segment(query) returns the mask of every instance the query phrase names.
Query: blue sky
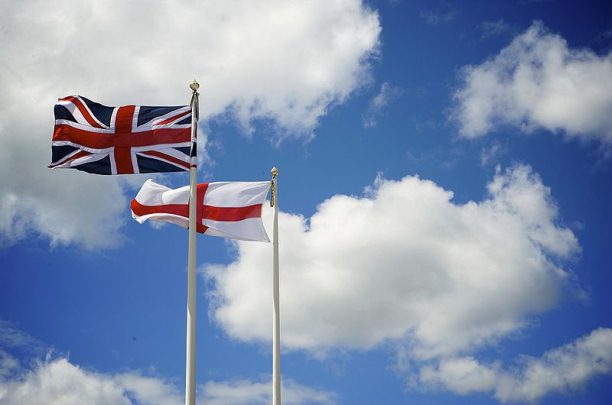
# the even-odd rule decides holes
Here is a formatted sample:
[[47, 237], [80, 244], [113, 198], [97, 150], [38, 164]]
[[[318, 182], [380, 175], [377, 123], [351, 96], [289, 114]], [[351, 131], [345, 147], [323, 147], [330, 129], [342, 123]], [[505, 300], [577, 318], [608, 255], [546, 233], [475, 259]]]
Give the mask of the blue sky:
[[[200, 181], [268, 180], [272, 166], [279, 167], [283, 399], [285, 404], [490, 404], [494, 403], [603, 404], [611, 402], [612, 344], [612, 255], [612, 193], [612, 6], [602, 1], [336, 1], [284, 2], [279, 0], [220, 2], [49, 2], [33, 0], [8, 4], [0, 17], [1, 42], [0, 155], [0, 403], [178, 404], [183, 402], [187, 247], [187, 233], [180, 227], [141, 225], [132, 220], [128, 205], [147, 176], [96, 176], [69, 170], [48, 170], [55, 99], [77, 93], [106, 105], [177, 105], [189, 103], [191, 79], [201, 82]], [[199, 404], [266, 404], [271, 397], [271, 245], [198, 237], [197, 381]], [[187, 174], [154, 176], [157, 181], [174, 188], [188, 184]], [[263, 218], [270, 231], [270, 213], [267, 209]]]

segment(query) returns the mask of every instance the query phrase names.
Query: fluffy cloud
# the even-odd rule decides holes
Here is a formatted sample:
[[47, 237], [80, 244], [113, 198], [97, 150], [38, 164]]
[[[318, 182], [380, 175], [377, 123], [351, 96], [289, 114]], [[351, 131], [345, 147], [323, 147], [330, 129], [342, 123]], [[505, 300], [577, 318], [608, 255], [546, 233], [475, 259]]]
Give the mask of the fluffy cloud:
[[[410, 342], [411, 356], [422, 359], [446, 356], [474, 349], [520, 329], [529, 317], [555, 306], [567, 273], [556, 264], [580, 250], [573, 232], [558, 223], [558, 210], [547, 188], [528, 166], [518, 166], [497, 174], [488, 186], [488, 196], [480, 202], [454, 203], [452, 193], [429, 181], [411, 175], [398, 181], [379, 179], [361, 197], [336, 195], [322, 203], [310, 219], [286, 213], [280, 213], [281, 296], [283, 343], [287, 349], [303, 349], [317, 353], [336, 347], [367, 349], [392, 339]], [[245, 341], [265, 341], [270, 339], [271, 253], [269, 244], [238, 243], [236, 261], [227, 265], [206, 266], [204, 273], [212, 282], [214, 319], [231, 337]], [[264, 219], [270, 222], [270, 210]]]
[[0, 137], [3, 147], [0, 154], [0, 243], [6, 244], [24, 237], [32, 230], [49, 237], [54, 244], [78, 243], [91, 248], [112, 245], [122, 224], [121, 217], [127, 207], [120, 180], [63, 171], [51, 172], [45, 167], [50, 159], [50, 140], [53, 123], [52, 107], [58, 97], [78, 92], [106, 105], [137, 104], [184, 104], [189, 100], [188, 82], [195, 77], [201, 82], [201, 111], [204, 119], [227, 114], [248, 130], [256, 119], [270, 120], [278, 128], [276, 141], [291, 137], [311, 138], [319, 119], [331, 106], [344, 101], [368, 76], [369, 56], [377, 51], [380, 24], [377, 14], [358, 0], [340, 1], [285, 2], [280, 0], [250, 1], [226, 1], [124, 2], [68, 1], [57, 3], [39, 0], [6, 4], [0, 19], [2, 30], [0, 72]]
[[571, 49], [561, 36], [548, 32], [541, 23], [535, 22], [529, 29], [517, 37], [497, 55], [479, 65], [466, 67], [463, 72], [461, 85], [454, 95], [456, 106], [454, 115], [459, 124], [461, 135], [472, 138], [482, 136], [502, 125], [511, 125], [527, 133], [536, 129], [543, 129], [582, 139], [596, 139], [606, 145], [612, 144], [612, 53], [600, 56], [587, 49]]
[[[206, 383], [204, 387], [205, 395], [202, 401], [203, 403], [213, 405], [263, 405], [271, 403], [271, 381], [258, 383], [241, 380], [230, 382], [214, 382]], [[289, 405], [309, 404], [332, 405], [337, 403], [336, 395], [325, 391], [318, 391], [311, 388], [300, 385], [291, 380], [283, 381], [282, 402]]]
[[532, 402], [552, 392], [560, 392], [581, 387], [594, 376], [612, 373], [612, 328], [599, 328], [567, 345], [549, 351], [539, 358], [524, 357], [518, 366], [508, 371], [504, 371], [499, 364], [483, 365], [471, 357], [463, 357], [444, 359], [437, 365], [422, 368], [419, 375], [420, 383], [431, 386], [444, 388], [451, 391], [462, 394], [474, 392], [492, 392], [501, 402]]
[[419, 378], [419, 383], [438, 388], [442, 387], [448, 390], [461, 394], [466, 394], [476, 392], [489, 391], [494, 387], [496, 380], [496, 376], [495, 371], [480, 364], [477, 360], [472, 357], [460, 357], [441, 360], [436, 367], [430, 366], [425, 366], [421, 368]]
[[[65, 358], [37, 362], [33, 368], [29, 369], [20, 366], [17, 360], [4, 351], [0, 351], [0, 402], [7, 405], [28, 404], [49, 404], [68, 405], [85, 404], [98, 405], [107, 404], [178, 405], [183, 403], [182, 391], [174, 384], [160, 378], [144, 376], [138, 372], [132, 372], [116, 374], [106, 374], [83, 369], [75, 365]], [[238, 405], [270, 403], [271, 383], [243, 381], [237, 382], [210, 382], [200, 387], [199, 402], [209, 404]], [[332, 405], [336, 403], [334, 394], [324, 391], [319, 391], [288, 380], [283, 387], [284, 402], [291, 405], [309, 404]]]
[[[130, 395], [144, 404], [156, 404], [167, 403], [181, 404], [180, 397], [173, 395], [166, 395], [170, 388], [160, 381], [152, 378], [141, 377], [136, 375], [114, 377], [83, 370], [63, 358], [57, 360], [40, 363], [34, 369], [8, 379], [0, 380], [0, 402], [8, 405], [30, 403], [50, 403], [66, 405], [87, 403], [92, 404], [131, 404]], [[170, 400], [166, 402], [157, 401], [150, 392], [138, 390], [145, 386], [149, 389], [153, 388], [156, 394], [164, 392], [158, 399]], [[121, 383], [124, 377], [127, 381], [130, 389]]]

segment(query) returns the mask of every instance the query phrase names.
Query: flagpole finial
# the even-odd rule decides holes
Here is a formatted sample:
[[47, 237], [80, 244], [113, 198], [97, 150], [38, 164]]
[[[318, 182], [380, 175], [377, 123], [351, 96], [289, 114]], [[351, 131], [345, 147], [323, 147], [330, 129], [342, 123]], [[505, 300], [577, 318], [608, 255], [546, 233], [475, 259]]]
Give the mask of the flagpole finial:
[[276, 179], [278, 175], [278, 169], [275, 167], [274, 166], [271, 170], [271, 174], [274, 180], [275, 179]]
[[199, 88], [199, 83], [194, 79], [192, 83], [190, 85], [190, 89], [196, 93]]

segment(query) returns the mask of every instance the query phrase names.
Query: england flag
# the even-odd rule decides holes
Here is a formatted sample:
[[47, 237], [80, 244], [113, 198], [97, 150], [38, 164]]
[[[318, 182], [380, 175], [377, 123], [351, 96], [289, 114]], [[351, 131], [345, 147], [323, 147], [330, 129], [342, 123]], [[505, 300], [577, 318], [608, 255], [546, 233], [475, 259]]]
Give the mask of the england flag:
[[[241, 240], [270, 242], [261, 218], [263, 205], [271, 185], [269, 180], [259, 182], [220, 182], [202, 183], [197, 185], [197, 228], [197, 232], [208, 235]], [[189, 226], [189, 186], [173, 189], [156, 183], [148, 179], [143, 185], [135, 198], [131, 203], [132, 217], [141, 223], [149, 219], [173, 223], [186, 228]]]

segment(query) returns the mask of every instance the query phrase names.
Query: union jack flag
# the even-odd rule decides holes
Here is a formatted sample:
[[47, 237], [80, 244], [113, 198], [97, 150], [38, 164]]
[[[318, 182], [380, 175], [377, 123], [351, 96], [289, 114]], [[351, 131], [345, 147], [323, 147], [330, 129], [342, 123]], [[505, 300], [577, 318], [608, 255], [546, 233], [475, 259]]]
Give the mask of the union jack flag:
[[59, 99], [54, 109], [55, 126], [52, 142], [52, 161], [49, 168], [73, 168], [91, 173], [107, 175], [187, 171], [195, 164], [195, 144], [191, 140], [191, 106], [130, 106], [110, 107], [99, 104], [80, 96], [69, 96]]

